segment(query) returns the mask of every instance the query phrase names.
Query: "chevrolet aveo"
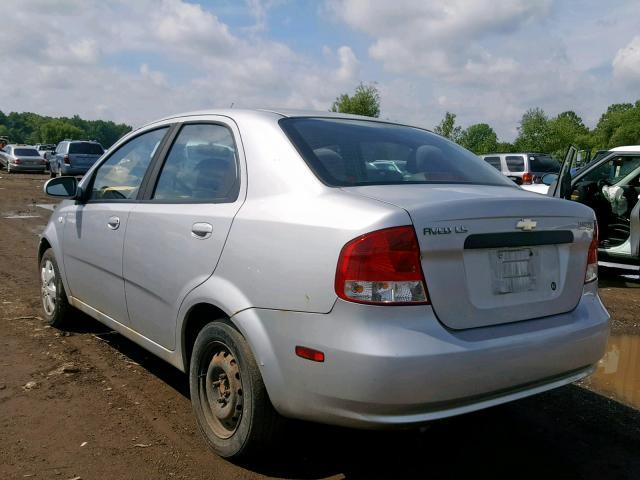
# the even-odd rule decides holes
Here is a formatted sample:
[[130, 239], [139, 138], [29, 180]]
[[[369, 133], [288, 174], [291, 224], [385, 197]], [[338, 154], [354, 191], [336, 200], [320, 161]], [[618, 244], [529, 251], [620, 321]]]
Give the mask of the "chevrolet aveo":
[[191, 113], [163, 119], [128, 134], [110, 149], [79, 182], [71, 176], [52, 179], [45, 186], [46, 194], [65, 199], [56, 209], [41, 238], [38, 254], [44, 315], [53, 326], [62, 326], [72, 306], [101, 321], [189, 375], [191, 400], [200, 430], [214, 451], [228, 457], [255, 453], [279, 432], [285, 417], [360, 428], [406, 427], [507, 402], [573, 382], [591, 373], [606, 348], [609, 317], [597, 293], [597, 228], [593, 211], [584, 205], [525, 192], [472, 153], [439, 136], [421, 129], [363, 117], [315, 112], [223, 110]]

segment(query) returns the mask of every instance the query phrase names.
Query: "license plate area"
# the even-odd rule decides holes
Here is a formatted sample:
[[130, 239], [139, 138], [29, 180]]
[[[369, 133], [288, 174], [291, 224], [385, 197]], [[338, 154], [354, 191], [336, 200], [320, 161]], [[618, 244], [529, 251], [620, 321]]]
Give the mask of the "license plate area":
[[530, 291], [536, 290], [540, 259], [539, 253], [536, 248], [526, 247], [528, 248], [507, 249], [494, 250], [490, 252], [490, 260], [492, 271], [492, 289], [494, 293], [500, 295]]

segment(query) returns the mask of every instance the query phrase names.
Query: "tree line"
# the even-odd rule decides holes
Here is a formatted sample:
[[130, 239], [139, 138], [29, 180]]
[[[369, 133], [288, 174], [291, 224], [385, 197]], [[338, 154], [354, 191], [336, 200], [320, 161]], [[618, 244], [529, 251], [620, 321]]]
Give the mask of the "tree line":
[[0, 111], [0, 137], [6, 137], [9, 142], [31, 144], [41, 143], [50, 144], [56, 144], [65, 139], [76, 139], [95, 140], [102, 144], [105, 148], [109, 147], [125, 134], [132, 130], [131, 126], [124, 124], [117, 124], [111, 121], [97, 120], [85, 120], [76, 115], [72, 117], [48, 117], [29, 112], [18, 113], [14, 112], [6, 114]]
[[[581, 150], [603, 150], [625, 145], [640, 145], [640, 99], [634, 103], [619, 103], [610, 105], [600, 118], [596, 126], [592, 130], [586, 126], [580, 116], [573, 111], [562, 112], [555, 116], [550, 116], [539, 108], [531, 108], [524, 113], [519, 123], [517, 138], [512, 142], [500, 141], [494, 129], [488, 123], [477, 123], [464, 128], [456, 124], [456, 114], [447, 111], [440, 123], [434, 127], [434, 132], [444, 136], [477, 154], [495, 153], [530, 152], [549, 153], [561, 159], [570, 144]], [[365, 85], [361, 83], [352, 96], [345, 94], [339, 96], [331, 106], [331, 111], [379, 117], [380, 111], [380, 95], [375, 85]]]

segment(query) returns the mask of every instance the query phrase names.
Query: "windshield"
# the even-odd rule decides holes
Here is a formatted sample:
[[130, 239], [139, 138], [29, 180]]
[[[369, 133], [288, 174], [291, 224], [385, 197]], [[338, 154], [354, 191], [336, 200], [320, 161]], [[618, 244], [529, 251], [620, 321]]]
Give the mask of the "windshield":
[[103, 155], [104, 151], [101, 145], [96, 143], [84, 142], [74, 142], [69, 145], [69, 154], [84, 154]]
[[31, 148], [14, 148], [14, 155], [17, 156], [39, 156], [38, 152], [35, 149]]
[[496, 185], [513, 187], [513, 183], [471, 152], [437, 135], [422, 129], [374, 121], [324, 118], [286, 118], [279, 122], [284, 131], [312, 170], [326, 184], [332, 186], [357, 186], [361, 185], [455, 183]]
[[531, 172], [546, 172], [559, 173], [561, 164], [548, 155], [534, 155], [529, 155], [529, 167]]

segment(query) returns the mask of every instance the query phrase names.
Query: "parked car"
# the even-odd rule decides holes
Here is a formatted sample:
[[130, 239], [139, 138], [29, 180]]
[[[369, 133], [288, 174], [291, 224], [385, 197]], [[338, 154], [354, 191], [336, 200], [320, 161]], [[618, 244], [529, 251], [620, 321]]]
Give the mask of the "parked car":
[[38, 144], [34, 145], [34, 147], [39, 153], [41, 157], [45, 158], [45, 153], [50, 152], [54, 152], [56, 148], [56, 145], [50, 144]]
[[9, 173], [24, 171], [35, 172], [44, 172], [45, 167], [45, 163], [35, 148], [29, 145], [11, 144], [4, 147], [0, 152], [0, 163], [6, 170]]
[[548, 187], [541, 183], [541, 177], [548, 173], [558, 173], [560, 169], [560, 163], [549, 155], [538, 153], [494, 153], [479, 156], [486, 162], [507, 176], [512, 177], [519, 177], [522, 181], [522, 188], [537, 193], [546, 193]]
[[[101, 321], [188, 374], [192, 404], [200, 431], [213, 449], [225, 457], [247, 455], [270, 444], [282, 425], [281, 416], [360, 428], [409, 427], [507, 402], [571, 383], [592, 373], [607, 344], [609, 315], [598, 298], [595, 217], [590, 207], [525, 192], [466, 149], [428, 131], [375, 119], [328, 112], [253, 111], [233, 109], [178, 115], [151, 123], [125, 136], [79, 181], [74, 176], [49, 179], [44, 192], [62, 200], [43, 233], [38, 250], [44, 315], [53, 327], [62, 325], [72, 305]], [[381, 176], [367, 165], [385, 158], [381, 151], [394, 152], [387, 159], [405, 161], [408, 175]]]
[[560, 174], [551, 174], [542, 178], [550, 186], [548, 195], [575, 201], [591, 207], [595, 212], [599, 227], [599, 241], [598, 250], [599, 258], [604, 261], [640, 267], [640, 145], [613, 148], [603, 155], [596, 158], [571, 176], [576, 149], [570, 148]]
[[92, 141], [64, 140], [58, 144], [54, 153], [49, 156], [49, 164], [51, 177], [55, 177], [58, 175], [84, 175], [89, 169], [104, 153], [104, 149], [98, 142]]

